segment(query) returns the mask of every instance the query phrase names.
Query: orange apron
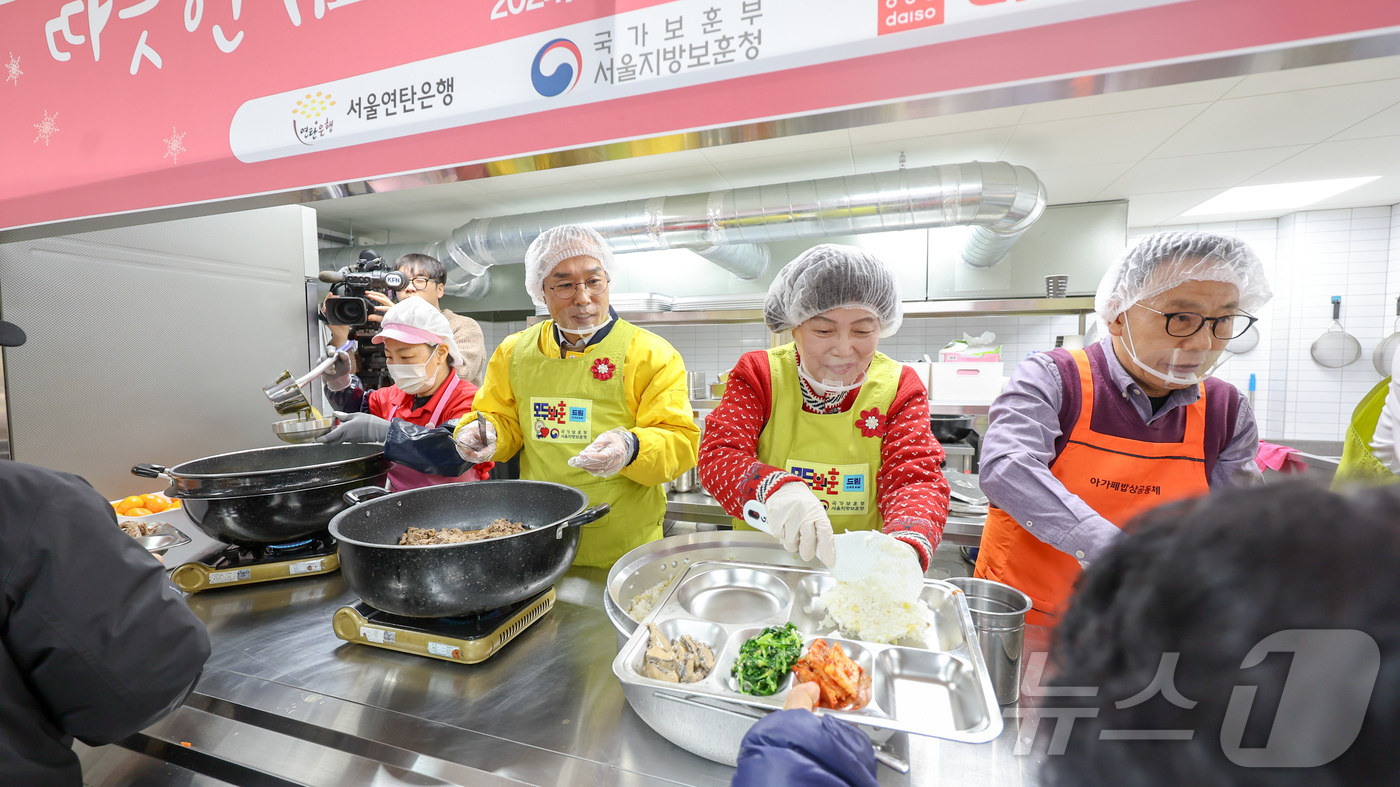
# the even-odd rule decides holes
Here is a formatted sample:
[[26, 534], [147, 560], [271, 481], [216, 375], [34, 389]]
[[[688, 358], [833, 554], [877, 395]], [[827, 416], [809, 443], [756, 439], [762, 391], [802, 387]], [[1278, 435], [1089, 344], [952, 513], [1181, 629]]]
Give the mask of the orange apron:
[[[1102, 516], [1120, 528], [1138, 514], [1164, 503], [1208, 492], [1204, 444], [1206, 401], [1204, 384], [1197, 401], [1188, 406], [1182, 443], [1153, 443], [1101, 434], [1091, 431], [1095, 387], [1089, 360], [1084, 350], [1071, 351], [1078, 365], [1082, 392], [1080, 414], [1065, 446], [1051, 468], [1055, 478]], [[974, 576], [999, 581], [1027, 593], [1034, 605], [1026, 620], [1028, 624], [1054, 626], [1081, 570], [1079, 560], [1034, 536], [1000, 508], [991, 507], [984, 530]]]

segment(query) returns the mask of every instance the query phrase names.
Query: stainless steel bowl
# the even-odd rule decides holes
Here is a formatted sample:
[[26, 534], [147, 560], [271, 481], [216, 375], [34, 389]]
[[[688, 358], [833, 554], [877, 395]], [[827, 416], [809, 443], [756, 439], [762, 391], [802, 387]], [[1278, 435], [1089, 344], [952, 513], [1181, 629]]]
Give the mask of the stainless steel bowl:
[[806, 562], [783, 549], [780, 543], [770, 535], [756, 531], [714, 531], [672, 536], [648, 543], [629, 552], [617, 561], [609, 572], [605, 608], [610, 619], [617, 630], [619, 650], [639, 624], [625, 613], [635, 598], [655, 586], [682, 573], [690, 563], [701, 560], [726, 560], [819, 568], [818, 561]]
[[335, 418], [306, 419], [293, 418], [275, 422], [271, 425], [278, 438], [286, 442], [294, 444], [312, 442], [317, 438], [328, 433], [335, 427], [337, 422]]

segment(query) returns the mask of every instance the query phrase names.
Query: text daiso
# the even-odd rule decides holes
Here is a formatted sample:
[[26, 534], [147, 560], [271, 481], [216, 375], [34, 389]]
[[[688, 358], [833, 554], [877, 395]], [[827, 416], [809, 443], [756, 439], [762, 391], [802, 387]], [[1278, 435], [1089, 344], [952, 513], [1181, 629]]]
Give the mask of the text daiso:
[[944, 23], [944, 0], [882, 0], [879, 5], [881, 14], [878, 27], [881, 35]]
[[933, 20], [937, 17], [937, 9], [917, 9], [909, 11], [902, 11], [889, 14], [886, 20], [886, 25], [892, 27]]

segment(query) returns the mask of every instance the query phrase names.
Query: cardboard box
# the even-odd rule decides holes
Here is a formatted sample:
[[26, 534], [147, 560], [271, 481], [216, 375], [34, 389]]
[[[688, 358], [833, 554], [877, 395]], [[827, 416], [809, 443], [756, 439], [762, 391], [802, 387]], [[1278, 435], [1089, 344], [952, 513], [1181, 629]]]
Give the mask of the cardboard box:
[[1000, 352], [980, 354], [953, 350], [941, 350], [939, 354], [939, 361], [945, 363], [984, 363], [1001, 362], [1002, 358]]
[[998, 362], [959, 363], [939, 363], [931, 365], [930, 384], [930, 400], [943, 403], [962, 404], [988, 404], [997, 397], [1005, 386], [1004, 363]]

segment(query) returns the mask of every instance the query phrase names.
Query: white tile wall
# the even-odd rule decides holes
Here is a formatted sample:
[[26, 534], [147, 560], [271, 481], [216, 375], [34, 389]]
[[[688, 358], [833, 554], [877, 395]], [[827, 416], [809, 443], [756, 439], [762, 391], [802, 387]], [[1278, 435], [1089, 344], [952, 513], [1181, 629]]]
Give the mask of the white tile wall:
[[[1258, 313], [1260, 341], [1254, 351], [1234, 356], [1216, 374], [1245, 391], [1251, 374], [1256, 377], [1255, 408], [1263, 439], [1342, 440], [1355, 403], [1381, 379], [1370, 361], [1373, 348], [1396, 328], [1396, 300], [1400, 295], [1400, 205], [1339, 210], [1299, 212], [1279, 219], [1172, 226], [1171, 230], [1197, 230], [1239, 236], [1260, 256], [1275, 297]], [[918, 360], [925, 352], [933, 356], [949, 340], [992, 330], [998, 337], [1008, 369], [1028, 354], [1053, 348], [1056, 336], [1079, 333], [1077, 316], [1009, 316], [906, 320], [898, 333], [881, 341], [880, 350], [898, 360]], [[743, 353], [768, 347], [768, 333], [762, 325], [654, 327], [681, 353], [689, 370], [705, 371], [711, 377], [732, 367]], [[1342, 324], [1363, 346], [1359, 361], [1340, 370], [1327, 369], [1311, 361], [1310, 344], [1331, 324], [1331, 295], [1342, 295]], [[488, 347], [494, 349], [508, 334], [524, 329], [525, 323], [481, 323]], [[1162, 228], [1130, 229], [1129, 244]]]

